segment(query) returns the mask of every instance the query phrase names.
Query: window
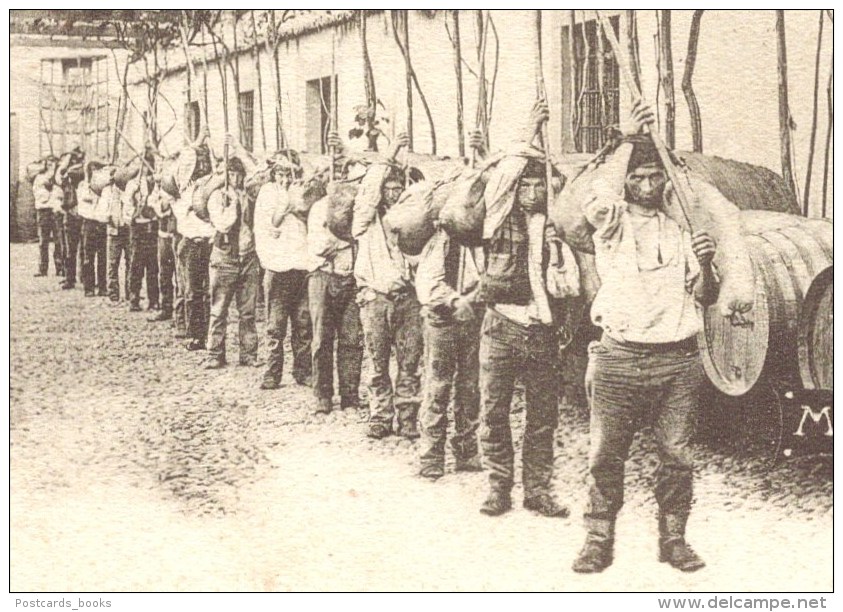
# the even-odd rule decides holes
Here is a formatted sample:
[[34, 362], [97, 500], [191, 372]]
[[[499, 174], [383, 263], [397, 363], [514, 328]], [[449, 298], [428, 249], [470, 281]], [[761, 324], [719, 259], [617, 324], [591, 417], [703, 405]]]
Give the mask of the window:
[[239, 92], [240, 124], [240, 136], [241, 144], [249, 151], [254, 151], [254, 91]]
[[184, 115], [187, 134], [190, 140], [194, 140], [198, 137], [201, 123], [201, 117], [199, 103], [198, 101], [188, 101], [185, 106], [185, 113]]
[[44, 58], [40, 60], [40, 85], [38, 95], [38, 113], [39, 149], [41, 156], [51, 152], [59, 153], [78, 147], [89, 154], [96, 156], [109, 153], [110, 147], [108, 112], [109, 107], [108, 84], [108, 72], [111, 59], [105, 56]]
[[332, 93], [332, 82], [336, 87], [336, 78], [326, 77], [306, 81], [306, 139], [308, 152], [327, 153], [327, 133], [333, 129], [331, 125], [331, 119], [334, 114], [331, 109]]
[[[598, 151], [604, 143], [606, 127], [619, 124], [619, 68], [610, 46], [596, 20], [575, 23], [573, 45], [574, 57], [570, 57], [570, 26], [563, 27], [563, 48], [566, 56], [563, 62], [575, 77], [572, 96], [571, 83], [566, 83], [567, 95], [563, 97], [563, 116], [570, 118], [573, 143], [569, 143], [576, 151], [592, 153]], [[619, 28], [619, 18], [615, 16], [609, 19], [617, 36]], [[576, 101], [571, 112], [572, 99]]]

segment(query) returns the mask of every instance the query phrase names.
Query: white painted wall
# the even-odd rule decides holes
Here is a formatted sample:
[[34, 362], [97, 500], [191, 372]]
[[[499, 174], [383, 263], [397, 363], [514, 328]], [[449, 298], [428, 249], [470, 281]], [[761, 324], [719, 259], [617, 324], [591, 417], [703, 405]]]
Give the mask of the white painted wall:
[[[706, 11], [703, 18], [694, 83], [702, 114], [705, 153], [754, 163], [781, 172], [778, 130], [775, 18], [774, 11]], [[339, 133], [346, 137], [353, 124], [354, 107], [365, 102], [359, 32], [354, 23], [312, 33], [282, 44], [279, 51], [284, 127], [291, 147], [306, 148], [305, 81], [330, 74], [332, 39], [335, 45], [335, 62], [339, 80]], [[498, 72], [490, 134], [493, 148], [503, 147], [518, 136], [535, 96], [533, 11], [492, 11], [500, 40]], [[439, 155], [457, 155], [456, 112], [456, 87], [451, 45], [445, 29], [446, 14], [440, 11], [432, 18], [412, 10], [409, 24], [411, 57], [434, 117]], [[804, 186], [812, 113], [812, 96], [818, 13], [814, 11], [786, 11], [791, 110], [795, 123], [796, 169], [800, 187]], [[393, 126], [384, 129], [390, 135], [406, 126], [404, 64], [391, 33], [387, 13], [369, 16], [367, 34], [377, 93]], [[563, 119], [560, 115], [562, 75], [561, 27], [568, 22], [568, 11], [543, 11], [543, 50], [546, 82], [551, 103], [550, 135], [554, 152], [561, 153]], [[677, 107], [676, 120], [677, 148], [691, 148], [690, 121], [681, 86], [692, 11], [673, 11], [673, 49]], [[657, 82], [654, 41], [656, 27], [654, 11], [638, 11], [644, 95], [654, 102]], [[186, 77], [183, 70], [172, 75], [163, 88], [182, 122], [165, 140], [166, 149], [175, 150], [182, 145]], [[812, 192], [818, 197], [822, 178], [822, 143], [825, 131], [825, 83], [831, 51], [831, 27], [826, 30], [821, 75], [823, 89]], [[275, 101], [269, 53], [261, 52], [267, 150], [275, 149]], [[212, 62], [208, 73], [212, 144], [219, 151], [222, 143], [222, 90], [217, 69]], [[462, 56], [473, 70], [477, 65], [473, 11], [461, 11]], [[429, 126], [418, 95], [414, 93], [414, 132], [416, 152], [430, 152]], [[465, 128], [474, 126], [478, 81], [464, 65], [463, 72]], [[257, 81], [250, 54], [240, 58], [241, 90], [255, 89]], [[237, 131], [233, 81], [229, 80], [231, 131]], [[487, 74], [491, 78], [496, 48], [491, 37], [487, 52]], [[261, 148], [258, 101], [256, 96], [255, 144], [258, 153]], [[171, 66], [184, 61], [180, 48], [170, 53]], [[133, 138], [141, 141], [139, 121], [132, 120]], [[172, 122], [172, 112], [160, 108], [161, 121]], [[348, 142], [353, 149], [365, 147], [364, 139]], [[591, 11], [577, 11], [577, 19], [594, 17]], [[820, 213], [812, 196], [812, 216]], [[622, 93], [623, 107], [629, 99]]]

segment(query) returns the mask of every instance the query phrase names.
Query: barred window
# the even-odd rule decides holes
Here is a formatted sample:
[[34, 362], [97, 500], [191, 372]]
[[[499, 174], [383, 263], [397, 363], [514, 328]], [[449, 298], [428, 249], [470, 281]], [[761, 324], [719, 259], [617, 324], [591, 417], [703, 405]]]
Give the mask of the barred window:
[[[572, 129], [576, 151], [593, 153], [600, 149], [604, 143], [606, 127], [619, 124], [619, 68], [610, 46], [597, 21], [588, 20], [576, 24], [574, 28], [574, 57], [569, 59], [574, 71], [576, 85]], [[610, 21], [616, 34], [619, 29], [619, 17], [611, 17]], [[565, 26], [563, 36], [566, 40], [570, 33], [570, 26]]]
[[254, 151], [254, 90], [239, 92], [240, 124], [240, 136], [241, 144], [249, 151]]

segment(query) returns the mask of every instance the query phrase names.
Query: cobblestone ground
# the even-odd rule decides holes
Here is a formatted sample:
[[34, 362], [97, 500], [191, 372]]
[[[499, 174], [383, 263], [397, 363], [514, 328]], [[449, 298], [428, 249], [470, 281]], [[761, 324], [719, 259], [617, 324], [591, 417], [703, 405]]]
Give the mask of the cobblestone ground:
[[[368, 441], [360, 415], [348, 411], [313, 417], [314, 402], [307, 389], [294, 384], [287, 373], [283, 389], [270, 392], [258, 390], [259, 370], [230, 366], [219, 373], [202, 370], [199, 356], [174, 343], [171, 330], [102, 298], [84, 299], [81, 290], [59, 292], [56, 278], [34, 279], [35, 246], [11, 246], [11, 587], [12, 591], [227, 590], [520, 590], [799, 591], [832, 589], [832, 467], [829, 458], [803, 458], [768, 469], [761, 452], [727, 453], [708, 446], [698, 446], [697, 500], [688, 537], [710, 565], [698, 574], [685, 575], [657, 562], [655, 508], [650, 491], [655, 460], [649, 435], [639, 436], [627, 475], [627, 504], [620, 519], [615, 564], [601, 576], [579, 576], [569, 570], [584, 535], [580, 518], [585, 500], [587, 423], [581, 411], [564, 410], [557, 440], [555, 491], [573, 507], [570, 520], [542, 519], [521, 509], [518, 486], [515, 491], [516, 510], [494, 520], [477, 513], [486, 491], [484, 475], [451, 473], [433, 485], [415, 478], [414, 444], [398, 439]], [[523, 412], [512, 417], [520, 428]]]

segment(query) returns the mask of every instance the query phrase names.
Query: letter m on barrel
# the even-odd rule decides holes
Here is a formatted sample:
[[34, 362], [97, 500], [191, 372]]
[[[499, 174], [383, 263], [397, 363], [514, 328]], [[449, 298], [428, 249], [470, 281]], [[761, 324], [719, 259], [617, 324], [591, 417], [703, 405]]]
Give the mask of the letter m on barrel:
[[803, 412], [798, 428], [793, 435], [798, 436], [805, 436], [804, 429], [809, 418], [815, 424], [820, 425], [824, 419], [827, 425], [824, 435], [829, 437], [833, 436], [833, 430], [831, 414], [831, 405], [824, 405], [819, 411], [815, 411], [811, 406], [803, 404], [801, 407]]

